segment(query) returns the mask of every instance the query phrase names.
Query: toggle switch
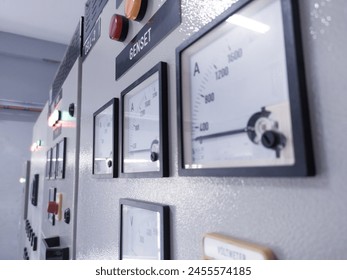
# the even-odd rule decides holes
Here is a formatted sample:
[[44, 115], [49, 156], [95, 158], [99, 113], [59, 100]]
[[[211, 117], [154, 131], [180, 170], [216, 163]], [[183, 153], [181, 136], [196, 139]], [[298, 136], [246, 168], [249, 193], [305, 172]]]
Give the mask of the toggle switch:
[[125, 16], [129, 19], [133, 20], [140, 21], [142, 20], [146, 12], [147, 6], [147, 0], [126, 0], [125, 3]]
[[33, 246], [35, 237], [36, 237], [35, 233], [34, 233], [30, 236], [29, 240], [32, 247]]
[[111, 19], [110, 21], [109, 30], [109, 35], [110, 39], [122, 42], [126, 39], [128, 33], [129, 23], [127, 18], [121, 15], [115, 14], [114, 14]]

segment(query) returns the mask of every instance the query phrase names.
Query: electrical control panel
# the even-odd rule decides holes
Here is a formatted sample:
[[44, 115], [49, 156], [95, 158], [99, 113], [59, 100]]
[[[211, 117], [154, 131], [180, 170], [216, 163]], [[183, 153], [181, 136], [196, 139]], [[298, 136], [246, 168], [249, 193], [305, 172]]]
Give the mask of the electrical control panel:
[[55, 76], [49, 95], [49, 100], [36, 125], [34, 132], [34, 139], [41, 135], [42, 142], [39, 151], [32, 154], [32, 163], [31, 168], [36, 174], [33, 178], [31, 197], [31, 203], [36, 206], [35, 211], [41, 214], [36, 214], [29, 209], [28, 218], [31, 222], [32, 228], [34, 233], [30, 233], [30, 228], [28, 235], [30, 246], [25, 242], [24, 258], [33, 259], [73, 259], [73, 253], [75, 224], [70, 222], [75, 220], [75, 205], [77, 189], [77, 181], [76, 172], [78, 168], [79, 131], [80, 103], [80, 81], [82, 57], [83, 27], [83, 18], [76, 20], [77, 25], [65, 54]]
[[[302, 28], [306, 28], [306, 37], [314, 33], [307, 17], [302, 24], [302, 15], [311, 15], [309, 6], [315, 1], [277, 0], [202, 1], [158, 0], [88, 0], [85, 5], [84, 22], [77, 27], [61, 66], [52, 85], [50, 99], [44, 112], [46, 134], [41, 149], [33, 157], [32, 174], [39, 174], [37, 192], [31, 193], [33, 198], [37, 197], [37, 207], [30, 203], [27, 217], [37, 238], [37, 251], [27, 239], [22, 252], [24, 259], [122, 259], [121, 246], [136, 245], [135, 254], [127, 252], [126, 257], [141, 258], [141, 245], [136, 236], [154, 248], [159, 235], [157, 214], [133, 208], [130, 215], [118, 203], [130, 198], [150, 205], [161, 204], [170, 206], [171, 258], [179, 259], [218, 258], [230, 254], [234, 240], [242, 240], [239, 258], [249, 244], [261, 244], [253, 247], [271, 251], [265, 258], [306, 256], [316, 257], [312, 249], [302, 244], [310, 238], [309, 245], [316, 244], [326, 236], [325, 231], [337, 235], [328, 227], [318, 227], [319, 221], [314, 221], [312, 213], [319, 213], [329, 221], [329, 214], [321, 212], [315, 201], [299, 197], [319, 197], [325, 199], [325, 193], [317, 194], [311, 131], [309, 98], [314, 90], [305, 80], [304, 53], [309, 55], [308, 63], [315, 60], [322, 50], [303, 52], [303, 46], [317, 43], [312, 41], [302, 43]], [[133, 217], [145, 217], [146, 224], [141, 219], [135, 221], [137, 231], [130, 237], [121, 236], [122, 219], [127, 216], [131, 232]], [[41, 224], [36, 222], [34, 216], [39, 211], [42, 215]], [[318, 128], [322, 135], [331, 125]], [[292, 224], [283, 223], [283, 216]], [[320, 180], [324, 187], [327, 180]], [[293, 225], [296, 230], [287, 231]], [[35, 139], [39, 133], [36, 128]]]

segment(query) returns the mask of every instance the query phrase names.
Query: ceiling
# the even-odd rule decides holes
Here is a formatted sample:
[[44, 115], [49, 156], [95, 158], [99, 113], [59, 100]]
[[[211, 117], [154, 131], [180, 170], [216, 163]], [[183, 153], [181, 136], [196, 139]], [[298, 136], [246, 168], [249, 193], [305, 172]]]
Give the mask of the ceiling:
[[16, 34], [63, 44], [68, 44], [81, 16], [84, 16], [84, 7], [87, 0], [0, 0], [0, 31]]
[[79, 22], [80, 17], [84, 15], [85, 4], [88, 0], [0, 0], [0, 111], [10, 113], [17, 114], [15, 110], [5, 110], [12, 108], [36, 109], [40, 110], [47, 101], [49, 96], [49, 91], [55, 76], [56, 72], [65, 53], [66, 49]]

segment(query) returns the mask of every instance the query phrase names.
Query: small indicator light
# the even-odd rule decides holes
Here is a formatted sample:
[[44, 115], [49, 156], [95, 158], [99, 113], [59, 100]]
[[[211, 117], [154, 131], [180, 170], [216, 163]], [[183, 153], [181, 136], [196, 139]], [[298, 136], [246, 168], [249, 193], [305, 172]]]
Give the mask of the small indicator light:
[[61, 111], [57, 110], [54, 110], [54, 111], [51, 115], [48, 120], [48, 124], [50, 127], [54, 127], [61, 119], [62, 113], [61, 115]]
[[129, 23], [127, 18], [121, 15], [115, 14], [114, 14], [111, 19], [109, 27], [109, 35], [110, 39], [122, 42], [126, 39], [128, 32]]
[[127, 18], [132, 20], [141, 21], [145, 15], [147, 7], [147, 0], [126, 0], [125, 5], [125, 15]]
[[43, 141], [39, 139], [40, 140], [38, 140], [32, 144], [30, 148], [31, 152], [36, 152], [42, 149], [43, 145]]

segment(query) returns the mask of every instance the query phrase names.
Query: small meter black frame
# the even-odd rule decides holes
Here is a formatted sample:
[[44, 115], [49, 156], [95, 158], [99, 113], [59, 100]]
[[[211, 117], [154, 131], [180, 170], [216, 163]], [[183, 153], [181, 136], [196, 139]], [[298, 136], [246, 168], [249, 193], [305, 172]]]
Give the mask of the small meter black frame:
[[[119, 98], [113, 98], [100, 108], [93, 114], [93, 151], [92, 174], [98, 178], [118, 178], [118, 158], [119, 160], [118, 153], [118, 142], [119, 144], [118, 137], [118, 131], [119, 127], [118, 123], [119, 117]], [[95, 162], [96, 156], [95, 152], [96, 134], [95, 129], [96, 121], [96, 117], [108, 108], [112, 106], [112, 132], [113, 130], [111, 144], [112, 142], [112, 171], [110, 174], [96, 173], [95, 168]]]
[[56, 179], [64, 179], [65, 177], [66, 156], [66, 137], [64, 137], [61, 141], [56, 144], [57, 153], [56, 154]]
[[[169, 144], [168, 133], [168, 96], [167, 73], [167, 64], [164, 62], [160, 62], [147, 72], [141, 77], [124, 90], [121, 93], [121, 121], [122, 125], [121, 134], [121, 172], [120, 176], [127, 178], [144, 178], [165, 177], [169, 177], [169, 149], [168, 142]], [[159, 171], [129, 172], [128, 173], [124, 172], [124, 148], [125, 135], [124, 131], [125, 125], [125, 117], [124, 100], [127, 93], [128, 93], [140, 85], [150, 77], [156, 73], [157, 71], [159, 75], [159, 90], [158, 94], [159, 98], [159, 143], [160, 141], [158, 160], [160, 164]]]
[[52, 148], [49, 148], [47, 151], [46, 156], [47, 154], [46, 161], [46, 165], [45, 178], [48, 179], [51, 177], [52, 159]]
[[52, 180], [55, 180], [56, 178], [56, 170], [57, 154], [57, 145], [53, 146], [51, 150], [52, 150], [51, 161], [51, 168], [50, 177], [48, 177]]
[[[49, 189], [48, 198], [48, 202], [56, 202], [56, 198], [57, 190], [55, 187]], [[55, 214], [51, 213], [48, 213], [48, 216], [47, 217], [49, 222], [53, 227], [55, 224]]]
[[[132, 222], [133, 223], [135, 219], [147, 219], [144, 217], [140, 217], [142, 210], [151, 211], [159, 215], [159, 224], [158, 221], [145, 221], [141, 220], [142, 224], [150, 223], [154, 222], [159, 227], [159, 231], [155, 233], [158, 234], [160, 242], [159, 243], [157, 254], [159, 255], [155, 256], [160, 260], [169, 260], [171, 256], [170, 249], [170, 207], [167, 205], [156, 203], [144, 201], [125, 198], [121, 198], [119, 201], [120, 211], [120, 224], [119, 257], [120, 260], [124, 259], [124, 252], [125, 248], [124, 244], [128, 238], [132, 238], [132, 235], [123, 235], [123, 230], [125, 226], [126, 221], [125, 220], [124, 206], [128, 206], [134, 209], [136, 208], [138, 210], [136, 212], [138, 217], [133, 217]], [[145, 243], [146, 241], [144, 237], [143, 239], [141, 243]], [[139, 257], [134, 255], [134, 258]], [[146, 257], [142, 258], [146, 260]], [[136, 234], [136, 232], [133, 233]]]
[[[184, 176], [241, 176], [245, 177], [252, 176], [281, 176], [285, 177], [298, 176], [310, 176], [315, 174], [308, 108], [308, 103], [306, 93], [306, 87], [304, 75], [304, 67], [300, 33], [299, 10], [299, 1], [295, 0], [280, 0], [283, 25], [284, 38], [279, 39], [284, 40], [285, 50], [285, 66], [287, 71], [289, 99], [291, 115], [289, 122], [292, 126], [292, 143], [295, 162], [289, 165], [271, 165], [259, 166], [250, 164], [246, 166], [233, 166], [195, 167], [191, 165], [186, 165], [185, 152], [185, 144], [186, 131], [184, 131], [184, 126], [187, 122], [184, 113], [184, 98], [188, 93], [188, 88], [184, 93], [182, 84], [183, 76], [182, 64], [183, 64], [182, 54], [189, 48], [205, 36], [225, 22], [228, 18], [237, 13], [248, 5], [259, 0], [240, 0], [186, 41], [176, 49], [177, 94], [178, 126], [178, 167], [179, 175]], [[199, 140], [199, 137], [191, 139]], [[260, 51], [259, 56], [263, 55]]]

